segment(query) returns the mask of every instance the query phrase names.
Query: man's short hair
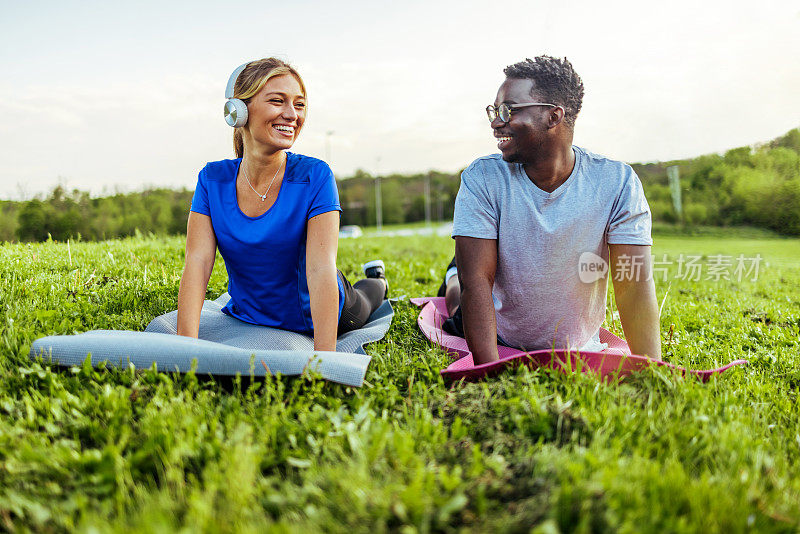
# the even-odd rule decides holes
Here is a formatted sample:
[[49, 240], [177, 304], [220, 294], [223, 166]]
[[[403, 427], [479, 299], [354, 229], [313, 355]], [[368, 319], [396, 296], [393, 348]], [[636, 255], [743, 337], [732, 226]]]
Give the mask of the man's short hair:
[[575, 121], [581, 109], [584, 92], [584, 87], [581, 79], [567, 58], [561, 59], [545, 55], [513, 64], [503, 70], [507, 78], [518, 79], [531, 79], [534, 84], [533, 91], [547, 102], [562, 106], [565, 111], [565, 120], [570, 127], [574, 128]]

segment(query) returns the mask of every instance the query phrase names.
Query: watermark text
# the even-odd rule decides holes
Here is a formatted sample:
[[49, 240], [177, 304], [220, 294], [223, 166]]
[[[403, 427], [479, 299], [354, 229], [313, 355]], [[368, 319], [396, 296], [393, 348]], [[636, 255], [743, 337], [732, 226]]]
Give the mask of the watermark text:
[[754, 256], [717, 254], [705, 256], [701, 255], [681, 254], [671, 257], [665, 254], [659, 256], [651, 255], [651, 269], [647, 269], [644, 256], [619, 255], [614, 266], [610, 268], [606, 260], [592, 252], [584, 252], [579, 259], [578, 275], [582, 283], [592, 283], [605, 277], [609, 272], [614, 281], [636, 281], [653, 279], [657, 281], [679, 280], [692, 281], [737, 281], [757, 281], [764, 260], [759, 253]]

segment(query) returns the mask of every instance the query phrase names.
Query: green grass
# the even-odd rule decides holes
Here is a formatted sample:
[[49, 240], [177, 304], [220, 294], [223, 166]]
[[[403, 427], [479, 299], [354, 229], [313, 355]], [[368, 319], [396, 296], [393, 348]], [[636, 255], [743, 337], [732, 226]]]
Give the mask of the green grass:
[[[655, 368], [618, 383], [603, 383], [593, 377], [519, 368], [487, 382], [450, 387], [437, 374], [450, 359], [423, 339], [415, 325], [416, 309], [405, 301], [397, 304], [393, 326], [385, 340], [367, 347], [373, 357], [362, 389], [347, 388], [310, 377], [219, 383], [194, 377], [81, 366], [64, 370], [27, 359], [29, 347], [40, 336], [103, 328], [142, 329], [155, 316], [175, 308], [183, 256], [181, 239], [139, 238], [105, 243], [0, 245], [0, 529], [11, 531], [237, 531], [429, 532], [433, 531], [584, 532], [796, 532], [800, 524], [800, 414], [796, 406], [800, 379], [800, 240], [727, 236], [724, 232], [710, 236], [656, 235], [655, 254], [681, 255], [761, 255], [764, 259], [758, 281], [678, 280], [674, 265], [666, 282], [657, 281], [666, 359], [680, 365], [706, 369], [743, 356], [751, 362], [705, 384]], [[339, 267], [354, 280], [361, 262], [380, 256], [386, 261], [394, 295], [433, 295], [452, 252], [452, 241], [445, 236], [343, 239], [339, 255]], [[216, 297], [227, 286], [223, 266], [218, 261], [210, 283], [208, 297]], [[619, 325], [610, 306], [607, 325], [619, 333]]]

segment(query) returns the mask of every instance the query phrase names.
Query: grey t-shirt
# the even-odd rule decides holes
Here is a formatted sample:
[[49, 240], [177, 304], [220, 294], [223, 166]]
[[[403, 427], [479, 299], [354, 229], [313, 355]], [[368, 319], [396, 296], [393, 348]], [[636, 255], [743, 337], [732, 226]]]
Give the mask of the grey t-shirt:
[[548, 193], [538, 188], [527, 176], [521, 164], [507, 163], [497, 154], [476, 159], [461, 175], [461, 185], [456, 200], [452, 235], [497, 240], [498, 256], [493, 295], [499, 336], [510, 345], [527, 350], [555, 348], [587, 348], [599, 344], [598, 331], [605, 317], [608, 273], [583, 282], [579, 275], [580, 263], [596, 254], [608, 265], [608, 244], [651, 245], [651, 214], [639, 179], [630, 166], [592, 153], [574, 146], [575, 166], [569, 178], [553, 192]]

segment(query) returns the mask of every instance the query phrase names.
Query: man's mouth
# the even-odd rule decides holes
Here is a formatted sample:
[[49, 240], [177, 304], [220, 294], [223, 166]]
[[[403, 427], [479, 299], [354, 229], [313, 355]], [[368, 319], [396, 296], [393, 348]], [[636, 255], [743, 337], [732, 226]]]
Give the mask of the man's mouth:
[[281, 125], [273, 125], [273, 128], [283, 135], [287, 137], [293, 137], [295, 133], [295, 128], [291, 126]]
[[498, 140], [497, 147], [501, 150], [507, 147], [510, 142], [512, 138], [511, 136], [498, 136], [497, 139]]

